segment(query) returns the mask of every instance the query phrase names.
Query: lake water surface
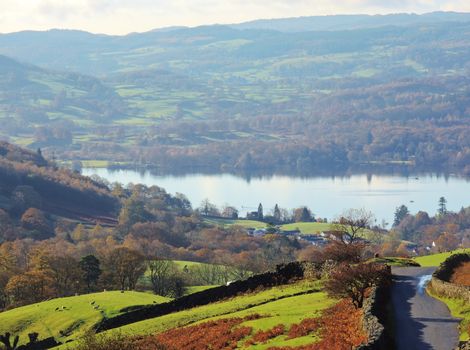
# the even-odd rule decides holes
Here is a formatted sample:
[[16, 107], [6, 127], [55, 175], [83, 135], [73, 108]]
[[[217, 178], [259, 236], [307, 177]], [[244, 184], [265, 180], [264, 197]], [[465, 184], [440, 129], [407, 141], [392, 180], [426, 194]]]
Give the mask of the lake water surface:
[[331, 219], [339, 215], [343, 210], [351, 208], [364, 208], [373, 212], [380, 224], [384, 218], [388, 223], [393, 223], [393, 214], [397, 206], [405, 204], [413, 214], [422, 209], [434, 216], [438, 206], [438, 200], [442, 195], [448, 200], [448, 210], [458, 211], [462, 206], [470, 206], [470, 179], [455, 176], [417, 175], [411, 176], [389, 175], [353, 175], [346, 177], [318, 177], [304, 178], [285, 176], [277, 176], [246, 179], [229, 174], [211, 175], [196, 174], [181, 176], [166, 176], [154, 175], [147, 171], [95, 169], [87, 168], [81, 172], [88, 176], [95, 174], [111, 182], [130, 183], [141, 183], [147, 185], [157, 185], [164, 188], [170, 193], [180, 192], [186, 195], [194, 207], [198, 207], [202, 200], [207, 199], [219, 206], [229, 204], [238, 208], [243, 216], [249, 211], [255, 210], [261, 202], [266, 213], [277, 204], [281, 207], [289, 209], [304, 205], [309, 207], [316, 216]]

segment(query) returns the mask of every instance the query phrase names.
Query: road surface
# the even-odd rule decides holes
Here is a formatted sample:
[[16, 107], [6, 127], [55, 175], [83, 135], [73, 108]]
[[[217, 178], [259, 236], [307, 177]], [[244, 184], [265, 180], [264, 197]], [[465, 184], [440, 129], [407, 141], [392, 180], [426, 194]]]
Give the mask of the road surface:
[[425, 291], [425, 285], [436, 268], [403, 267], [405, 268], [391, 268], [395, 279], [392, 288], [392, 301], [394, 310], [395, 324], [395, 341], [397, 350], [451, 350], [456, 348], [458, 344], [458, 326], [459, 320], [452, 318], [448, 309], [445, 304], [429, 296]]

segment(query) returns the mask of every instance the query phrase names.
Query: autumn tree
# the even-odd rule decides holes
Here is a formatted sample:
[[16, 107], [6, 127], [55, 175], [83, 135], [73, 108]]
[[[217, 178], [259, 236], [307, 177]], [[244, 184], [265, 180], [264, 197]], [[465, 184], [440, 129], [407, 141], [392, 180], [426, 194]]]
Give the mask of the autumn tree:
[[337, 262], [344, 262], [355, 263], [359, 262], [363, 260], [364, 250], [366, 246], [363, 242], [356, 242], [349, 244], [345, 244], [336, 240], [331, 242], [319, 253], [322, 261], [331, 260]]
[[441, 252], [450, 251], [456, 249], [460, 243], [460, 239], [454, 234], [447, 232], [443, 232], [438, 238], [435, 243], [440, 253]]
[[386, 266], [381, 264], [367, 263], [362, 263], [358, 264], [342, 264], [330, 273], [330, 277], [325, 286], [327, 292], [331, 297], [350, 298], [353, 304], [357, 308], [362, 308], [367, 289], [375, 285], [379, 285], [387, 280], [389, 273]]
[[34, 208], [30, 208], [21, 216], [21, 224], [24, 229], [28, 230], [33, 238], [38, 239], [43, 239], [51, 237], [53, 233], [51, 225], [49, 221], [46, 217], [45, 213], [38, 209]]
[[58, 296], [69, 296], [79, 291], [82, 278], [82, 274], [77, 261], [72, 257], [68, 255], [60, 256], [52, 255], [47, 257], [47, 267], [43, 271], [49, 275], [52, 281], [52, 284]]
[[312, 221], [312, 214], [310, 210], [307, 207], [303, 206], [305, 207], [296, 208], [293, 213], [293, 217], [295, 222], [308, 222]]
[[8, 282], [5, 288], [5, 292], [10, 301], [11, 304], [17, 306], [39, 302], [55, 296], [55, 291], [51, 288], [52, 280], [48, 274], [43, 271], [34, 270], [13, 276]]
[[145, 258], [141, 253], [135, 250], [124, 247], [118, 247], [111, 251], [105, 259], [106, 265], [105, 273], [108, 280], [121, 290], [127, 290], [125, 289], [134, 290], [138, 280], [146, 270]]

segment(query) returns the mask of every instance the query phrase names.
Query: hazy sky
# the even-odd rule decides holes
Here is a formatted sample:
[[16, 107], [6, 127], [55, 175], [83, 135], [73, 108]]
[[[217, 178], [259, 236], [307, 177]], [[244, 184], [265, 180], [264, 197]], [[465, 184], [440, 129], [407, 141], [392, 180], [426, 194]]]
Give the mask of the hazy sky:
[[137, 31], [146, 31], [154, 28], [177, 25], [194, 26], [203, 24], [224, 23], [234, 23], [261, 18], [272, 18], [336, 14], [355, 14], [359, 13], [378, 14], [405, 12], [413, 12], [420, 13], [440, 10], [470, 12], [470, 0], [464, 0], [316, 0], [229, 0], [225, 1], [211, 0], [0, 0], [0, 32], [10, 32], [28, 29], [42, 30], [53, 28], [80, 29], [98, 33], [121, 34]]

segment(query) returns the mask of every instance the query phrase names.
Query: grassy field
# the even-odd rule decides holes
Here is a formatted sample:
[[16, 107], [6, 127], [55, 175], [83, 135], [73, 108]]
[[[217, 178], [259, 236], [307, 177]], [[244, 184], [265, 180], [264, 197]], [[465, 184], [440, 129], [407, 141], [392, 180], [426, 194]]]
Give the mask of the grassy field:
[[[280, 226], [281, 230], [294, 230], [299, 229], [302, 234], [313, 234], [322, 232], [330, 229], [330, 223], [306, 222], [296, 222], [298, 223], [286, 224]], [[225, 226], [236, 225], [248, 228], [253, 228], [258, 229], [266, 227], [266, 223], [258, 221], [252, 220], [246, 220], [238, 219], [240, 220], [220, 219], [205, 219], [207, 223]]]
[[374, 262], [387, 264], [391, 266], [412, 266], [414, 265], [412, 264], [417, 262], [413, 259], [408, 258], [390, 257], [385, 257], [381, 258], [374, 258], [369, 261]]
[[450, 256], [454, 254], [461, 253], [465, 252], [470, 253], [470, 248], [466, 248], [468, 249], [461, 249], [450, 252], [441, 253], [424, 256], [418, 257], [414, 259], [417, 262], [422, 266], [425, 267], [431, 267], [438, 266], [443, 262]]
[[460, 340], [470, 340], [470, 305], [463, 300], [448, 298], [439, 296], [433, 293], [428, 288], [428, 292], [435, 298], [440, 300], [445, 303], [454, 317], [461, 319], [460, 325], [459, 326]]
[[321, 233], [322, 231], [326, 231], [330, 229], [330, 223], [307, 222], [306, 222], [297, 222], [299, 223], [295, 223], [283, 225], [281, 227], [282, 230], [296, 230], [296, 229], [300, 230], [302, 234], [310, 234]]
[[0, 313], [0, 334], [7, 332], [20, 335], [20, 343], [27, 341], [27, 333], [38, 332], [41, 339], [52, 336], [62, 342], [66, 340], [83, 334], [104, 317], [110, 317], [121, 313], [122, 309], [134, 306], [166, 302], [170, 299], [148, 293], [111, 291], [64, 298], [60, 298], [14, 309]]
[[[259, 292], [235, 297], [229, 300], [219, 302], [131, 324], [105, 333], [109, 334], [115, 332], [132, 335], [152, 334], [159, 333], [177, 327], [181, 327], [201, 322], [223, 318], [229, 318], [249, 315], [257, 313], [265, 317], [257, 320], [247, 321], [242, 325], [252, 326], [254, 331], [268, 329], [278, 324], [283, 324], [287, 327], [304, 319], [318, 316], [320, 311], [334, 304], [335, 300], [330, 299], [321, 289], [321, 283], [303, 281], [294, 284], [276, 287]], [[257, 346], [256, 349], [264, 349], [270, 346], [279, 345], [299, 345], [308, 343], [315, 340], [312, 336], [304, 337], [286, 341], [285, 336], [280, 336], [261, 346]], [[61, 349], [73, 349], [65, 345]]]
[[[460, 340], [470, 340], [470, 305], [463, 300], [444, 297], [438, 295], [428, 288], [428, 292], [435, 298], [440, 300], [446, 304], [454, 317], [461, 319], [459, 327], [460, 336]], [[438, 266], [453, 254], [464, 253], [470, 253], [470, 248], [453, 251], [415, 258], [415, 260], [423, 266], [427, 267]]]
[[234, 225], [241, 226], [247, 228], [253, 228], [257, 229], [264, 228], [266, 227], [266, 223], [258, 221], [252, 220], [246, 220], [238, 219], [240, 220], [222, 219], [214, 219], [210, 218], [212, 219], [205, 219], [204, 221], [210, 224], [224, 226], [229, 226]]

